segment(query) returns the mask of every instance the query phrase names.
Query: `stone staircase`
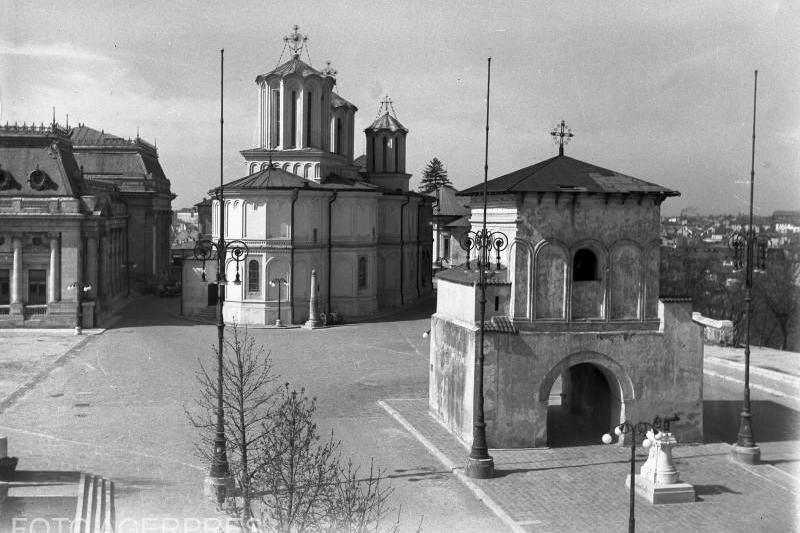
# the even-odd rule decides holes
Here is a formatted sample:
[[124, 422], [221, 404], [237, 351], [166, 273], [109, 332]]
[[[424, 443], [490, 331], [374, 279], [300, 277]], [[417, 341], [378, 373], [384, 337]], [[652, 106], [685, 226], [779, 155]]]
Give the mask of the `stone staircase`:
[[210, 306], [203, 308], [200, 312], [196, 314], [194, 318], [201, 321], [211, 323], [216, 323], [216, 306]]

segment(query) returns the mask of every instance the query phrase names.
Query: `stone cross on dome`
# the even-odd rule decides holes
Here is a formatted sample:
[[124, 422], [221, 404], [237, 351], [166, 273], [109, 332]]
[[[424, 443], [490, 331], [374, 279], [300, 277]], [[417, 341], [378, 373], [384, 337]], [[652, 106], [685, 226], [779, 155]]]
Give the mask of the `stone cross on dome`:
[[555, 143], [559, 145], [559, 155], [564, 155], [564, 145], [567, 144], [574, 135], [571, 130], [571, 128], [567, 127], [563, 119], [560, 124], [553, 128], [550, 133], [552, 137], [553, 136]]
[[302, 50], [308, 40], [308, 36], [300, 34], [298, 25], [293, 25], [293, 33], [284, 37], [284, 41], [292, 53], [295, 58], [299, 57]]

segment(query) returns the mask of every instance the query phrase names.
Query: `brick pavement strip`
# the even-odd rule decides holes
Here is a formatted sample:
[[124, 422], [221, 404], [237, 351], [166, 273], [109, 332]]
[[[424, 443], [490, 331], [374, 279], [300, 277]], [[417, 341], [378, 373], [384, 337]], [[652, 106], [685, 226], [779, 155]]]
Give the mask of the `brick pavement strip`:
[[[499, 508], [508, 519], [513, 530], [540, 533], [562, 531], [579, 532], [626, 531], [628, 516], [628, 491], [624, 483], [629, 463], [629, 448], [599, 445], [545, 449], [491, 450], [498, 474], [490, 480], [467, 480], [481, 491], [479, 495], [491, 509]], [[637, 495], [635, 504], [636, 524], [638, 533], [663, 531], [666, 526], [672, 530], [717, 533], [765, 531], [785, 532], [799, 531], [798, 490], [795, 480], [768, 464], [744, 467], [730, 460], [728, 445], [723, 443], [677, 446], [674, 455], [682, 480], [695, 486], [697, 502], [683, 504], [653, 505]], [[381, 402], [395, 418], [413, 428], [412, 432], [424, 438], [445, 466], [464, 479], [462, 467], [469, 451], [427, 413], [427, 399], [392, 399]], [[647, 456], [641, 447], [637, 456], [637, 471]]]

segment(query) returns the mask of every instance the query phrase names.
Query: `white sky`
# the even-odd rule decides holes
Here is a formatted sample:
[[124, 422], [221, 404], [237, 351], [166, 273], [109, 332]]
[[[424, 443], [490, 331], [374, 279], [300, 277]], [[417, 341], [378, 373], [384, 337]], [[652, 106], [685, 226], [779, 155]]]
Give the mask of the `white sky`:
[[567, 155], [682, 191], [682, 196], [662, 205], [667, 215], [692, 205], [707, 213], [747, 211], [753, 101], [753, 70], [759, 70], [756, 158], [756, 213], [800, 207], [800, 3], [793, 1], [725, 1], [616, 2], [567, 0], [457, 2], [453, 0], [333, 2], [271, 1], [207, 2], [3, 0], [0, 10], [0, 122], [50, 122], [54, 105], [59, 122], [82, 123], [124, 137], [140, 136], [158, 144], [161, 162], [178, 196], [173, 207], [191, 206], [219, 181], [219, 48], [225, 48], [225, 182], [246, 174], [239, 150], [256, 146], [256, 76], [276, 67], [285, 36], [296, 23], [308, 37], [311, 65], [321, 69], [329, 59], [338, 71], [337, 92], [357, 106], [356, 153], [364, 152], [363, 130], [375, 117], [382, 94], [389, 93], [401, 122], [408, 128], [408, 166], [414, 187], [428, 159], [440, 157], [457, 189], [465, 188], [482, 180], [487, 56], [492, 58], [489, 179], [556, 155], [549, 130], [564, 118], [576, 135], [566, 150]]

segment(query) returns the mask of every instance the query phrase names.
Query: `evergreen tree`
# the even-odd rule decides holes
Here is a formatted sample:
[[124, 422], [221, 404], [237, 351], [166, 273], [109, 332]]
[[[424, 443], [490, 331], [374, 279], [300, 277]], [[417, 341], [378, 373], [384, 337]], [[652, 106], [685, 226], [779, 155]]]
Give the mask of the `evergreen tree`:
[[423, 172], [422, 178], [419, 187], [419, 191], [423, 193], [430, 193], [438, 190], [444, 185], [452, 184], [448, 178], [447, 171], [442, 163], [438, 158], [434, 157], [427, 165]]

